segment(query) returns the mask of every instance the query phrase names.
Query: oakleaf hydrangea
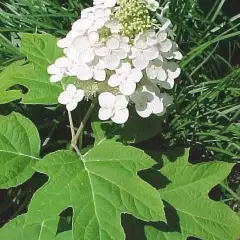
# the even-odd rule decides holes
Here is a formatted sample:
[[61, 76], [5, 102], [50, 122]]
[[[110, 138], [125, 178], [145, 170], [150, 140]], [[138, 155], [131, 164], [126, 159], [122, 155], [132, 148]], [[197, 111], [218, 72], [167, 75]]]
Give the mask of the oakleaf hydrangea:
[[[169, 4], [160, 6], [158, 1], [152, 0], [93, 0], [93, 7], [82, 10], [80, 19], [74, 22], [71, 29], [65, 38], [59, 40], [57, 44], [59, 48], [63, 48], [64, 56], [56, 60], [53, 64], [48, 67], [48, 73], [51, 74], [50, 81], [55, 83], [63, 80], [63, 86], [66, 85], [65, 89], [59, 96], [59, 103], [66, 105], [67, 109], [71, 111], [75, 109], [80, 101], [97, 98], [99, 103], [99, 119], [104, 120], [111, 119], [114, 123], [123, 124], [128, 120], [130, 114], [129, 109], [129, 105], [135, 105], [135, 109], [140, 117], [146, 118], [153, 114], [161, 116], [166, 112], [166, 108], [171, 104], [172, 98], [165, 92], [169, 89], [172, 89], [176, 78], [179, 77], [181, 71], [176, 61], [182, 59], [182, 55], [178, 49], [178, 45], [173, 40], [174, 35], [172, 29], [172, 25], [170, 20], [164, 16]], [[66, 84], [65, 77], [71, 78], [71, 84]]]

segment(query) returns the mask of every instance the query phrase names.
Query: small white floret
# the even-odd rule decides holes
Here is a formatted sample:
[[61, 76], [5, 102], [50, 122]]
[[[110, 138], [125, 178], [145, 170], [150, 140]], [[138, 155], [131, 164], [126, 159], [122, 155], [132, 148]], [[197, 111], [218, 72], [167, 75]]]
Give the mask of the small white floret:
[[60, 104], [66, 105], [67, 110], [69, 111], [73, 111], [77, 106], [79, 102], [83, 100], [84, 96], [84, 91], [80, 89], [77, 89], [75, 85], [71, 84], [69, 84], [66, 88], [66, 90], [59, 95], [58, 100]]

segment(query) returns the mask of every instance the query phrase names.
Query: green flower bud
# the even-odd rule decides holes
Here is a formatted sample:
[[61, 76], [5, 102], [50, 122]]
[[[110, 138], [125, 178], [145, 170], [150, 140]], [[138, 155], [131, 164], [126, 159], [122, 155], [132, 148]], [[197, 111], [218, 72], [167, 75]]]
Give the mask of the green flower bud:
[[129, 37], [131, 42], [133, 42], [133, 41], [138, 34], [151, 28], [152, 26], [152, 21], [148, 10], [146, 4], [144, 0], [119, 0], [118, 2], [120, 6], [120, 8], [116, 15], [123, 27], [121, 34]]

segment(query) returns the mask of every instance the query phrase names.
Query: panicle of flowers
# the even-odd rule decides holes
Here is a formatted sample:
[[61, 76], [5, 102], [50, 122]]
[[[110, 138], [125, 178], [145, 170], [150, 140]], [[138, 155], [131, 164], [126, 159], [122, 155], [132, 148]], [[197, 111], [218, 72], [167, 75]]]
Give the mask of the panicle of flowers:
[[[94, 0], [94, 5], [82, 11], [80, 19], [74, 22], [71, 29], [65, 38], [59, 40], [57, 44], [59, 48], [63, 48], [64, 56], [56, 60], [53, 64], [48, 67], [48, 73], [51, 74], [50, 81], [54, 83], [61, 81], [66, 86], [65, 91], [61, 93], [58, 100], [60, 104], [65, 104], [68, 110], [71, 111], [75, 109], [80, 101], [84, 99], [91, 99], [98, 97], [100, 107], [99, 112], [99, 119], [104, 120], [110, 119], [116, 123], [121, 124], [126, 122], [129, 116], [128, 106], [133, 103], [137, 112], [141, 117], [146, 118], [153, 114], [160, 116], [164, 114], [167, 107], [171, 104], [172, 98], [164, 91], [173, 88], [175, 79], [180, 75], [180, 69], [175, 60], [181, 60], [182, 55], [178, 49], [178, 45], [173, 41], [173, 34], [171, 21], [163, 16], [168, 7], [161, 8], [156, 0]], [[158, 21], [152, 17], [152, 11], [157, 13], [153, 15], [158, 17]], [[65, 84], [70, 81], [65, 79], [65, 77], [71, 77], [71, 84]]]

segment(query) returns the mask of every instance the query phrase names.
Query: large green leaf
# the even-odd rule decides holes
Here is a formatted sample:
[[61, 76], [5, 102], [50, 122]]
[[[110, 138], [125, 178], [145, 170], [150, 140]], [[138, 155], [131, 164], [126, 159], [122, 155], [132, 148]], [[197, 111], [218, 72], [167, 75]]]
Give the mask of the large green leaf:
[[55, 239], [56, 240], [73, 240], [73, 238], [72, 231], [67, 231], [63, 232], [57, 235]]
[[21, 35], [20, 33], [21, 39], [21, 51], [24, 55], [28, 57], [28, 59], [32, 64], [33, 62], [35, 66], [46, 70], [47, 67], [54, 62], [57, 58], [62, 56], [63, 54], [61, 49], [57, 47], [57, 39], [53, 36], [49, 34], [34, 34], [22, 33]]
[[[162, 198], [169, 204], [176, 209], [182, 239], [186, 239], [186, 236], [192, 236], [209, 240], [236, 240], [240, 235], [240, 221], [235, 213], [223, 203], [210, 200], [207, 193], [216, 185], [222, 182], [229, 174], [234, 164], [232, 164], [221, 162], [212, 162], [193, 165], [188, 162], [188, 152], [186, 152], [184, 156], [182, 156], [175, 161], [167, 163], [160, 171], [167, 179], [165, 179], [166, 187], [159, 190]], [[156, 231], [150, 230], [148, 227], [147, 231], [148, 239], [156, 239]], [[159, 236], [166, 234], [163, 230], [163, 233], [159, 233]]]
[[[62, 90], [62, 85], [59, 83], [51, 83], [49, 79], [50, 77], [47, 71], [47, 67], [55, 61], [59, 57], [63, 54], [61, 50], [57, 47], [57, 39], [51, 35], [47, 34], [27, 34], [25, 33], [21, 35], [22, 42], [21, 51], [28, 57], [29, 63], [25, 66], [22, 61], [16, 62], [7, 67], [0, 75], [0, 92], [2, 93], [0, 99], [0, 104], [6, 103], [18, 99], [22, 99], [22, 103], [27, 104], [53, 104], [57, 103], [57, 98]], [[24, 94], [19, 90], [12, 86], [20, 85], [25, 87], [29, 90]]]
[[36, 224], [29, 225], [24, 227], [25, 222], [26, 218], [26, 215], [20, 215], [11, 221], [0, 230], [0, 239], [5, 240], [51, 240], [55, 239], [56, 231], [57, 233], [57, 228], [58, 218], [54, 219], [55, 220], [44, 221], [40, 223]]
[[131, 214], [140, 219], [151, 221], [165, 220], [163, 205], [158, 192], [152, 187], [137, 176], [138, 171], [152, 166], [155, 162], [142, 151], [132, 147], [128, 147], [113, 141], [104, 141], [87, 152], [81, 160], [73, 153], [69, 151], [59, 151], [48, 155], [36, 165], [36, 170], [49, 175], [49, 182], [39, 190], [35, 195], [30, 205], [27, 220], [27, 224], [33, 224], [48, 220], [56, 216], [67, 207], [73, 207], [74, 216], [73, 219], [73, 225], [74, 239], [79, 240], [106, 240], [110, 239], [119, 240], [124, 240], [124, 232], [121, 225], [121, 213], [126, 212]]
[[136, 114], [135, 109], [131, 109], [131, 113], [127, 122], [123, 125], [116, 124], [111, 121], [100, 121], [96, 116], [92, 123], [92, 127], [94, 132], [95, 140], [95, 145], [102, 141], [106, 139], [114, 139], [126, 143], [135, 143], [143, 141], [153, 137], [159, 133], [162, 129], [162, 125], [163, 117], [159, 117], [154, 115], [147, 119], [142, 118]]
[[181, 233], [177, 232], [164, 231], [160, 231], [154, 227], [148, 226], [146, 227], [145, 228], [146, 238], [149, 240], [184, 240], [186, 239]]
[[34, 172], [33, 166], [35, 165], [39, 158], [38, 159], [40, 148], [40, 141], [37, 129], [30, 120], [17, 113], [13, 113], [7, 116], [0, 116], [0, 181], [0, 188], [7, 188], [16, 186], [24, 182], [31, 177]]

